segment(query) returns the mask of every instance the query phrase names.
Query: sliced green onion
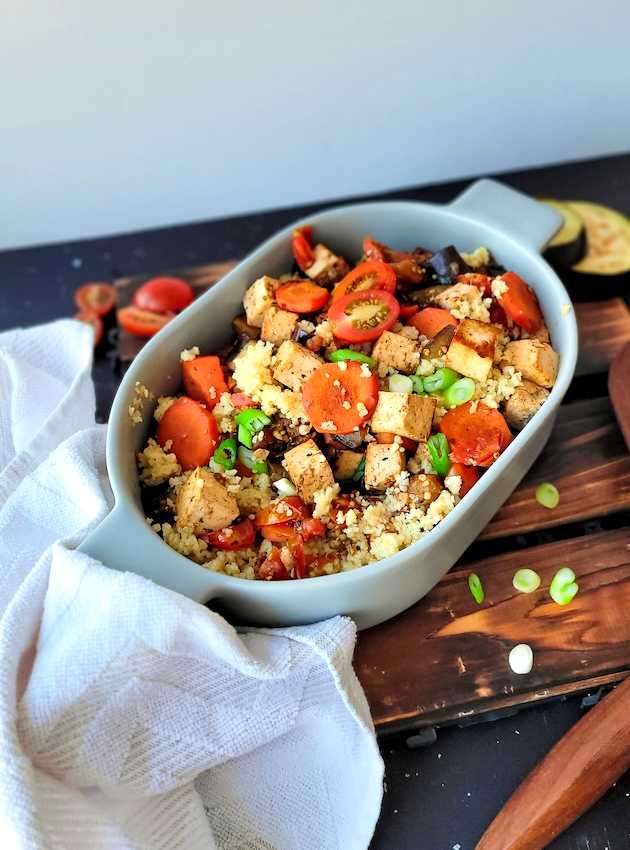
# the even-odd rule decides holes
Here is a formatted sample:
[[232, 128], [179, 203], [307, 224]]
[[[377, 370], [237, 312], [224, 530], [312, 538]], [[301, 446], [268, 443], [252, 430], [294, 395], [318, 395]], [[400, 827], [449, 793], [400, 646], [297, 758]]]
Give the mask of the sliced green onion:
[[297, 495], [297, 488], [293, 484], [288, 478], [282, 478], [273, 483], [273, 485], [277, 490], [280, 496], [284, 497]]
[[476, 388], [475, 382], [471, 378], [463, 377], [453, 383], [444, 393], [444, 399], [448, 407], [455, 407], [470, 401], [474, 396]]
[[352, 476], [352, 479], [354, 482], [358, 482], [362, 480], [364, 476], [365, 464], [365, 455], [363, 455], [360, 460], [355, 471]]
[[235, 439], [224, 439], [219, 445], [215, 451], [213, 456], [213, 460], [222, 466], [227, 470], [230, 470], [234, 468], [236, 464], [237, 450], [237, 444]]
[[563, 606], [569, 604], [577, 593], [579, 589], [579, 585], [575, 581], [575, 573], [569, 567], [563, 567], [556, 572], [551, 582], [549, 592], [551, 597], [556, 604]]
[[365, 363], [371, 368], [376, 368], [376, 361], [371, 357], [365, 354], [349, 349], [339, 349], [327, 355], [330, 362], [337, 362], [351, 360], [361, 363]]
[[432, 465], [437, 474], [444, 477], [448, 474], [450, 468], [449, 451], [449, 446], [447, 438], [443, 433], [440, 432], [429, 437], [427, 443], [427, 447]]
[[260, 461], [255, 458], [254, 452], [242, 445], [238, 447], [238, 459], [246, 468], [250, 469], [253, 473], [258, 474], [267, 473], [268, 469], [267, 463], [264, 461]]
[[475, 572], [468, 575], [468, 584], [470, 592], [477, 604], [481, 605], [485, 598], [485, 594], [481, 580]]
[[253, 449], [253, 436], [249, 429], [243, 425], [239, 423], [237, 434], [239, 442], [243, 445], [249, 449]]
[[541, 577], [533, 570], [528, 568], [524, 568], [516, 571], [516, 572], [513, 578], [513, 585], [517, 591], [524, 593], [530, 593], [538, 589], [541, 583]]
[[249, 408], [243, 410], [236, 415], [235, 420], [238, 425], [247, 429], [252, 435], [258, 433], [271, 423], [271, 419], [261, 410], [253, 408]]
[[413, 374], [409, 376], [413, 386], [413, 391], [417, 394], [425, 394], [423, 379], [418, 375]]
[[408, 376], [396, 373], [397, 374], [390, 375], [388, 379], [388, 386], [390, 391], [393, 392], [411, 394], [414, 388], [412, 380]]
[[528, 644], [517, 644], [510, 652], [508, 658], [509, 665], [512, 671], [518, 675], [525, 675], [532, 671], [533, 663], [533, 652], [531, 648]]
[[553, 509], [557, 507], [559, 503], [560, 497], [558, 489], [552, 483], [542, 483], [536, 488], [535, 495], [537, 501], [540, 505], [549, 509]]
[[429, 393], [444, 391], [454, 384], [460, 377], [459, 373], [447, 367], [437, 369], [434, 373], [423, 380], [424, 389]]

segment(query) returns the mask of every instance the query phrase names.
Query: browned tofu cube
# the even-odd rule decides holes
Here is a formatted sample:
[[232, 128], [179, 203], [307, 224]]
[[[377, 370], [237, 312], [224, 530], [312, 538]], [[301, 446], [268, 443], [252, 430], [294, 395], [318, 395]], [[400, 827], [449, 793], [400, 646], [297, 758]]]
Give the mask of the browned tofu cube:
[[408, 374], [414, 373], [420, 363], [420, 350], [418, 344], [413, 340], [395, 333], [386, 331], [381, 334], [372, 351], [372, 356], [377, 362], [393, 367], [396, 371]]
[[181, 529], [188, 526], [194, 534], [221, 529], [230, 525], [239, 515], [239, 510], [236, 500], [211, 472], [203, 468], [198, 467], [191, 474], [187, 480], [180, 488], [176, 498], [176, 528]]
[[511, 342], [506, 346], [503, 357], [503, 362], [513, 365], [521, 373], [522, 377], [541, 387], [552, 388], [557, 375], [559, 363], [559, 356], [548, 343], [542, 342], [536, 339], [525, 339]]
[[378, 398], [378, 402], [371, 420], [371, 430], [375, 433], [389, 432], [418, 441], [425, 441], [430, 433], [434, 413], [436, 405], [436, 399], [428, 396], [422, 396], [403, 393], [381, 391]]
[[320, 357], [294, 341], [289, 340], [282, 343], [278, 349], [272, 369], [273, 378], [295, 392], [300, 392], [304, 382], [324, 361]]
[[310, 503], [314, 502], [314, 493], [334, 485], [334, 477], [330, 465], [314, 440], [310, 439], [285, 453], [284, 460], [284, 465], [291, 480], [297, 489], [300, 496], [305, 502]]
[[497, 349], [497, 345], [502, 333], [500, 327], [471, 319], [464, 319], [459, 325], [447, 351], [445, 359], [446, 366], [483, 384], [490, 375]]
[[349, 272], [349, 267], [345, 259], [332, 253], [325, 245], [320, 243], [315, 245], [313, 249], [314, 257], [314, 262], [306, 271], [307, 276], [312, 280], [321, 285], [327, 285], [335, 283], [345, 276]]
[[277, 280], [266, 275], [254, 282], [246, 291], [243, 299], [243, 303], [245, 310], [248, 324], [255, 327], [262, 327], [264, 314], [274, 302], [274, 295], [276, 290], [281, 283]]
[[362, 453], [346, 450], [341, 450], [338, 455], [335, 464], [335, 478], [341, 481], [350, 479], [355, 473], [363, 457]]
[[397, 476], [404, 470], [406, 465], [404, 448], [399, 443], [383, 444], [372, 442], [367, 445], [364, 478], [366, 489], [382, 491], [395, 484]]
[[441, 480], [438, 475], [420, 473], [409, 477], [407, 490], [402, 493], [400, 498], [404, 502], [411, 508], [416, 507], [421, 507], [426, 508], [439, 496], [443, 489]]
[[540, 408], [549, 396], [549, 391], [527, 380], [523, 380], [521, 384], [504, 403], [504, 414], [508, 424], [516, 430], [521, 430]]
[[300, 317], [296, 314], [271, 305], [264, 314], [261, 331], [261, 337], [264, 341], [268, 341], [278, 345], [284, 341], [290, 340]]

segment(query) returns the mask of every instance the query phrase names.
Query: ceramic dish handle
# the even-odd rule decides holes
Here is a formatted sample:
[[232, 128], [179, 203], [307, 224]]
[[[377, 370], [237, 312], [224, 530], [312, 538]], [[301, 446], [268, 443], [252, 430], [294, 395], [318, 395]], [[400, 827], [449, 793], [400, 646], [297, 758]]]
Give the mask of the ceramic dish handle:
[[472, 184], [449, 205], [459, 213], [511, 236], [519, 243], [535, 250], [541, 250], [562, 225], [562, 217], [557, 211], [506, 185], [490, 179], [481, 179]]

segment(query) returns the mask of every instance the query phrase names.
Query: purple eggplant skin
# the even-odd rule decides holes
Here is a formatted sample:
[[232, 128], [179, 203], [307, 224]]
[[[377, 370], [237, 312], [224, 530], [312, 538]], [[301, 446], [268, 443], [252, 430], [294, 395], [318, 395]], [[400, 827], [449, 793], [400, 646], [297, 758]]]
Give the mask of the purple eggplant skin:
[[471, 270], [453, 245], [450, 245], [433, 254], [426, 264], [428, 269], [434, 280], [442, 284], [453, 284], [457, 275], [463, 274]]

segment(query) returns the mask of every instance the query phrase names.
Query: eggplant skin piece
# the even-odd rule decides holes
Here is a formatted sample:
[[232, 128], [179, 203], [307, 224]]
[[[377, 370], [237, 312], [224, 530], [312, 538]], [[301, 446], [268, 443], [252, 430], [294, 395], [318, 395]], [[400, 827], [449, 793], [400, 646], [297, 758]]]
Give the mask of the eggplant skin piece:
[[408, 296], [413, 303], [418, 305], [421, 307], [425, 307], [434, 302], [437, 297], [450, 288], [451, 284], [439, 284], [411, 292]]
[[453, 245], [450, 245], [433, 254], [426, 264], [434, 279], [442, 284], [451, 284], [455, 282], [455, 278], [459, 275], [470, 271], [469, 267]]
[[587, 249], [587, 241], [586, 230], [582, 217], [566, 203], [550, 198], [538, 199], [562, 214], [563, 218], [563, 225], [546, 247], [543, 255], [546, 260], [557, 269], [562, 270], [569, 268], [580, 261], [585, 256]]

